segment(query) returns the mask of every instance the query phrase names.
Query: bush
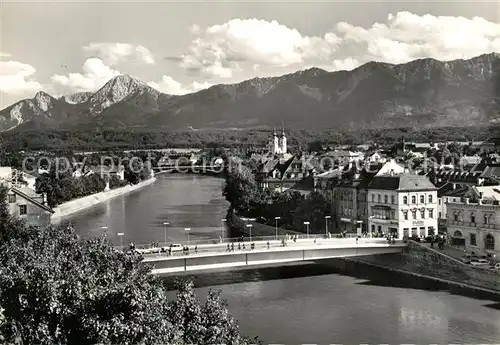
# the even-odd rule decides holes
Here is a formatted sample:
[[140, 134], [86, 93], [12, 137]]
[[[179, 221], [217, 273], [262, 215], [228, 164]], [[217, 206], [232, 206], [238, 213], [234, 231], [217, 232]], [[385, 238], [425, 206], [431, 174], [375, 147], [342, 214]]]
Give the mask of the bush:
[[218, 292], [210, 292], [204, 305], [196, 297], [191, 282], [179, 281], [175, 284], [178, 291], [177, 300], [169, 301], [166, 297], [166, 291], [162, 281], [151, 273], [150, 267], [142, 263], [140, 255], [129, 255], [114, 249], [104, 237], [85, 241], [78, 237], [72, 228], [28, 228], [24, 222], [12, 218], [5, 209], [6, 188], [0, 188], [0, 220], [2, 235], [0, 242], [0, 329], [1, 341], [29, 344], [149, 344], [167, 343], [174, 344], [207, 344], [211, 343], [248, 344], [248, 339], [242, 337], [235, 320], [229, 315], [226, 304]]

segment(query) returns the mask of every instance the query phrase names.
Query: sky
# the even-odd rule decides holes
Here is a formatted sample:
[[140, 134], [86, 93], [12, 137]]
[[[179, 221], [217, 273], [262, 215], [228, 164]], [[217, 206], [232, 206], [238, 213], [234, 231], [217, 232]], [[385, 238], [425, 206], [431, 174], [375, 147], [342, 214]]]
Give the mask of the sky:
[[122, 1], [94, 2], [77, 1], [25, 2], [2, 0], [0, 7], [0, 110], [22, 99], [34, 97], [36, 92], [42, 90], [55, 96], [86, 91], [95, 92], [114, 76], [128, 73], [164, 93], [173, 94], [186, 94], [220, 83], [229, 84], [256, 77], [277, 76], [317, 66], [329, 71], [350, 70], [368, 61], [400, 63], [427, 57], [448, 60], [473, 57], [485, 53], [500, 52], [500, 0], [467, 2], [437, 1], [303, 1], [260, 1], [132, 2]]

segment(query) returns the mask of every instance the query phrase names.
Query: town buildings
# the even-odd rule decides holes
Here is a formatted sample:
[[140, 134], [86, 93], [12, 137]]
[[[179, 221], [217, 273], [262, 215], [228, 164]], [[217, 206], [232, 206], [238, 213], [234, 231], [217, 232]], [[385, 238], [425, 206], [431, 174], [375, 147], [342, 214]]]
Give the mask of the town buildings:
[[426, 176], [408, 173], [396, 175], [376, 175], [368, 185], [368, 206], [369, 212], [368, 223], [369, 225], [368, 230], [369, 234], [384, 235], [390, 234], [399, 238], [415, 236], [426, 236], [436, 234], [438, 225], [436, 212], [437, 206], [437, 189], [429, 180]]
[[448, 232], [454, 245], [463, 245], [467, 251], [491, 256], [500, 254], [500, 189], [494, 187], [478, 188], [473, 187], [471, 193], [457, 201], [447, 202], [448, 216], [447, 222]]

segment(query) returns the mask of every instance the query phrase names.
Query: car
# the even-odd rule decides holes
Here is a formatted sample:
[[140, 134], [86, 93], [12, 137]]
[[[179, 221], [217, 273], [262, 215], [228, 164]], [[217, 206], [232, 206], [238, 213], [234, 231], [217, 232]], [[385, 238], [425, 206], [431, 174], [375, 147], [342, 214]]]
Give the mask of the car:
[[469, 254], [465, 254], [467, 255], [464, 255], [461, 259], [462, 262], [468, 264], [470, 264], [472, 260], [472, 256]]
[[181, 244], [172, 244], [169, 246], [169, 250], [172, 252], [178, 252], [183, 251], [183, 247], [184, 248]]
[[418, 236], [412, 236], [410, 239], [413, 241], [417, 242], [421, 242], [421, 238]]
[[492, 271], [493, 270], [500, 271], [500, 263], [496, 263], [495, 265], [491, 266]]
[[490, 266], [490, 262], [486, 259], [475, 259], [470, 262], [471, 265], [478, 267], [488, 267]]

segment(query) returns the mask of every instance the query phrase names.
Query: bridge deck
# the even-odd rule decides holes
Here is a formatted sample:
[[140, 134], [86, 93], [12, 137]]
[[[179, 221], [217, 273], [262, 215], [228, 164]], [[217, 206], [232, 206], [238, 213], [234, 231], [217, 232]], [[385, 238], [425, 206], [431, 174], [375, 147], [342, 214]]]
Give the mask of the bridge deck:
[[197, 247], [198, 251], [187, 254], [180, 252], [170, 255], [163, 253], [145, 255], [144, 262], [155, 265], [153, 272], [158, 274], [228, 267], [235, 267], [271, 263], [281, 263], [297, 261], [311, 261], [329, 258], [379, 254], [400, 252], [407, 244], [400, 241], [390, 245], [385, 239], [361, 239], [357, 242], [353, 239], [324, 239], [320, 241], [308, 240], [300, 240], [296, 242], [288, 242], [284, 248], [279, 241], [269, 241], [269, 248], [266, 241], [255, 242], [255, 249], [250, 249], [248, 242], [245, 248], [238, 249], [237, 243], [233, 251], [227, 251], [227, 245], [204, 245]]

